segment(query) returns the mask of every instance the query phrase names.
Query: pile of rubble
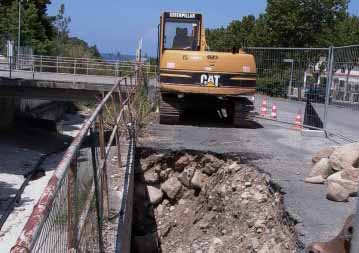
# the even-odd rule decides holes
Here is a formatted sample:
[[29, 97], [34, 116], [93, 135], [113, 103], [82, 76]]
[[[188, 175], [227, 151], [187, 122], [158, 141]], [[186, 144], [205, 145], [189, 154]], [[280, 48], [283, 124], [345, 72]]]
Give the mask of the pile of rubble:
[[143, 151], [135, 178], [135, 192], [133, 222], [133, 242], [132, 249], [136, 252], [175, 252], [179, 253], [202, 252], [255, 252], [268, 253], [295, 252], [296, 246], [296, 238], [292, 222], [282, 207], [282, 195], [272, 187], [269, 176], [260, 173], [252, 166], [241, 163], [239, 159], [226, 157], [219, 155], [194, 152], [169, 152], [154, 153]]
[[326, 184], [327, 188], [327, 199], [334, 201], [343, 202], [348, 201], [349, 197], [357, 195], [359, 182], [359, 143], [353, 143], [336, 147], [329, 147], [321, 150], [315, 154], [312, 160], [314, 165], [305, 181], [309, 183], [320, 184]]

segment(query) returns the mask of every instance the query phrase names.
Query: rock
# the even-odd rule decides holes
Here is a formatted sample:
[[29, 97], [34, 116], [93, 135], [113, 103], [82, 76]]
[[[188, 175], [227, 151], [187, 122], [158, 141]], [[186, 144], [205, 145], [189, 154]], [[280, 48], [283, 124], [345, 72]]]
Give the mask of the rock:
[[271, 253], [269, 244], [267, 243], [265, 243], [262, 248], [257, 252], [259, 253]]
[[213, 155], [209, 154], [205, 154], [200, 163], [204, 166], [208, 164], [211, 164], [212, 167], [217, 170], [224, 165], [224, 161], [223, 161], [219, 159]]
[[251, 239], [251, 241], [253, 249], [258, 249], [259, 245], [259, 243], [258, 239], [254, 237], [254, 238]]
[[190, 188], [191, 188], [191, 181], [195, 171], [195, 168], [186, 168], [178, 177], [178, 179], [185, 187]]
[[144, 159], [141, 159], [140, 163], [141, 165], [142, 171], [144, 172], [148, 170], [161, 160], [163, 156], [163, 154], [154, 154], [149, 156]]
[[148, 186], [147, 189], [149, 197], [151, 204], [155, 205], [160, 203], [162, 201], [163, 197], [163, 192], [159, 189], [155, 187], [151, 186]]
[[352, 143], [343, 146], [337, 147], [332, 154], [329, 159], [329, 163], [332, 169], [336, 171], [340, 171], [345, 169], [350, 168], [357, 164], [359, 160], [359, 143]]
[[174, 200], [180, 191], [182, 187], [182, 185], [178, 180], [176, 177], [171, 177], [161, 185], [161, 187], [162, 191], [166, 194], [169, 199]]
[[305, 180], [304, 181], [308, 183], [317, 184], [324, 184], [326, 180], [321, 176], [317, 176], [313, 177], [309, 177], [305, 178]]
[[311, 170], [310, 174], [309, 172], [309, 177], [322, 176], [324, 180], [325, 179], [328, 178], [331, 173], [331, 168], [329, 163], [329, 159], [327, 158], [323, 158], [315, 164]]
[[184, 168], [190, 164], [192, 160], [192, 157], [190, 155], [186, 154], [182, 156], [175, 162], [175, 171], [182, 172]]
[[208, 175], [209, 176], [210, 176], [218, 171], [219, 170], [215, 167], [211, 167], [213, 166], [210, 164], [206, 164], [204, 168], [202, 168], [202, 172]]
[[348, 192], [350, 196], [354, 196], [357, 195], [358, 188], [359, 182], [359, 169], [353, 168], [349, 168], [351, 169], [346, 169], [336, 173], [330, 176], [327, 180], [328, 184], [334, 182], [341, 185]]
[[349, 197], [349, 194], [347, 190], [339, 184], [335, 182], [329, 182], [327, 188], [327, 199], [338, 202], [347, 202]]
[[252, 185], [252, 183], [248, 181], [249, 182], [245, 182], [245, 186], [247, 187], [251, 187]]
[[153, 172], [146, 172], [144, 175], [144, 180], [146, 184], [153, 185], [158, 183], [159, 181], [159, 177], [157, 173]]
[[312, 158], [312, 162], [315, 164], [321, 160], [323, 158], [327, 158], [327, 159], [331, 156], [335, 149], [335, 147], [327, 147], [323, 149], [322, 149], [316, 153], [314, 155]]
[[209, 247], [208, 253], [214, 253], [218, 252], [216, 250], [216, 248], [222, 246], [223, 244], [222, 240], [218, 238], [213, 238], [213, 239]]
[[201, 190], [204, 184], [205, 178], [205, 177], [200, 170], [196, 170], [191, 180], [191, 184], [192, 188], [196, 189], [197, 190]]

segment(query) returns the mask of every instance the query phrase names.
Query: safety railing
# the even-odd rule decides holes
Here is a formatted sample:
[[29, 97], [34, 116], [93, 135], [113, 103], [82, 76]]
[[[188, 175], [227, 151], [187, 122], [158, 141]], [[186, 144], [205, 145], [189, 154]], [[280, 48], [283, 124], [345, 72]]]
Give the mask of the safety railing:
[[[22, 78], [16, 73], [23, 72], [33, 73], [27, 78], [36, 79], [36, 73], [52, 73], [83, 76], [95, 76], [114, 77], [133, 76], [136, 69], [136, 61], [119, 61], [99, 59], [82, 58], [60, 57], [37, 55], [17, 55], [19, 56], [8, 57], [0, 61], [0, 74], [9, 78]], [[157, 72], [157, 65], [143, 64], [142, 65], [146, 75], [155, 75]]]
[[[109, 216], [110, 205], [109, 198], [109, 183], [107, 175], [108, 160], [112, 151], [116, 154], [118, 170], [122, 170], [121, 147], [120, 136], [127, 136], [129, 141], [128, 155], [126, 165], [126, 176], [133, 167], [132, 163], [134, 154], [135, 130], [135, 119], [131, 109], [131, 105], [134, 97], [143, 84], [143, 74], [141, 65], [137, 65], [134, 81], [126, 90], [127, 95], [123, 97], [121, 90], [120, 82], [128, 83], [126, 77], [119, 80], [99, 103], [93, 113], [85, 122], [80, 131], [66, 151], [39, 200], [35, 206], [31, 215], [27, 221], [15, 245], [12, 249], [11, 253], [38, 252], [104, 252], [104, 235], [103, 230], [104, 222]], [[124, 191], [128, 185], [126, 180]]]

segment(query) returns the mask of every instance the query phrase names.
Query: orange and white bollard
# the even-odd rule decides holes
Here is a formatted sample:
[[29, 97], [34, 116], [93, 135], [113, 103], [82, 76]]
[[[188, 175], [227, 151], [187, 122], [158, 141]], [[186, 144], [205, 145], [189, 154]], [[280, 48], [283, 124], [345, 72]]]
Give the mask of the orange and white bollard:
[[267, 115], [267, 99], [265, 96], [262, 101], [261, 112], [260, 111], [260, 116], [266, 117]]
[[272, 119], [277, 120], [277, 105], [274, 103], [272, 106], [271, 117]]
[[293, 129], [298, 130], [302, 130], [303, 126], [302, 128], [302, 118], [301, 109], [297, 114], [295, 119], [295, 123], [294, 124]]

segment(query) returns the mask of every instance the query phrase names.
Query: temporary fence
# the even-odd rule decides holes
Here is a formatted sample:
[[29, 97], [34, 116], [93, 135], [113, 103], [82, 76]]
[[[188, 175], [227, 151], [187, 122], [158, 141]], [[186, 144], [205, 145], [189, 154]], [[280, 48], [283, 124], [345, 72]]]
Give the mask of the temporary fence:
[[[118, 157], [117, 164], [119, 171], [123, 170], [122, 166], [126, 166], [125, 175], [125, 185], [123, 189], [127, 196], [131, 196], [131, 181], [129, 176], [132, 172], [135, 140], [135, 121], [131, 108], [132, 102], [135, 95], [144, 83], [142, 66], [138, 65], [135, 74], [134, 83], [128, 84], [126, 98], [121, 95], [122, 83], [129, 83], [124, 78], [117, 82], [97, 106], [90, 118], [86, 120], [80, 131], [66, 151], [33, 211], [11, 252], [13, 253], [32, 252], [105, 252], [104, 245], [104, 223], [108, 219], [111, 206], [109, 199], [109, 183], [107, 175], [107, 166], [110, 152], [114, 151]], [[121, 164], [121, 150], [120, 135], [128, 137], [129, 141], [128, 155], [126, 164]], [[120, 221], [130, 221], [131, 215], [122, 207]], [[114, 246], [117, 241], [121, 241], [123, 245], [127, 239], [119, 235], [113, 241]], [[123, 234], [120, 228], [118, 234]]]
[[246, 48], [245, 51], [255, 56], [257, 67], [257, 94], [255, 98], [255, 106], [259, 113], [265, 101], [267, 114], [262, 116], [269, 118], [273, 106], [277, 109], [276, 119], [293, 125], [298, 114], [302, 119], [302, 125], [316, 129], [324, 129], [327, 133], [342, 137], [347, 141], [359, 139], [358, 127], [359, 123], [354, 120], [358, 115], [359, 97], [359, 46], [349, 46], [347, 47], [313, 48]]

